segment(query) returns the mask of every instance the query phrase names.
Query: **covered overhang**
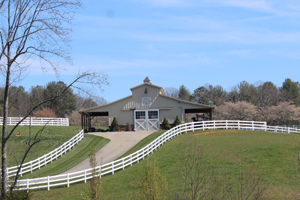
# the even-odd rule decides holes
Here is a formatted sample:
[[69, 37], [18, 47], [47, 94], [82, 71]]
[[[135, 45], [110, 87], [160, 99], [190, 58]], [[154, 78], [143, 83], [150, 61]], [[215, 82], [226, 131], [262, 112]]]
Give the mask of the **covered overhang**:
[[82, 114], [81, 115], [81, 125], [82, 129], [86, 132], [88, 132], [92, 126], [91, 127], [91, 122], [94, 117], [101, 116], [109, 116], [109, 112], [108, 111], [94, 112], [85, 112], [83, 111], [78, 113]]
[[[197, 121], [208, 120], [212, 120], [212, 116], [213, 108], [194, 108], [188, 109], [189, 108], [185, 109], [185, 114], [196, 114], [196, 117], [192, 120]], [[200, 113], [203, 115], [198, 115]]]

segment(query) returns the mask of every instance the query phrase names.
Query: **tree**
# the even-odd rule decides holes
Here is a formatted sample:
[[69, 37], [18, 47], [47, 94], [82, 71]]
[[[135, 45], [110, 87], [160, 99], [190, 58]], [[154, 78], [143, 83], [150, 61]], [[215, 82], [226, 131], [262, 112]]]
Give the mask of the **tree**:
[[175, 98], [179, 98], [179, 95], [178, 97], [179, 93], [179, 90], [176, 88], [172, 87], [168, 87], [164, 89], [165, 95]]
[[81, 200], [91, 200], [89, 199], [96, 200], [100, 200], [102, 196], [102, 187], [101, 177], [98, 170], [96, 168], [97, 164], [96, 157], [96, 151], [94, 147], [92, 150], [91, 148], [91, 154], [90, 152], [89, 159], [90, 166], [92, 169], [92, 173], [91, 171], [92, 177], [92, 178], [90, 182], [90, 190], [88, 191], [83, 192], [81, 195]]
[[226, 120], [255, 120], [257, 116], [257, 111], [256, 106], [253, 105], [253, 104], [243, 101], [241, 101], [236, 103], [228, 102], [227, 102], [222, 105], [215, 108], [215, 119]]
[[112, 122], [111, 125], [111, 131], [119, 131], [120, 129], [119, 125], [115, 117], [114, 117]]
[[215, 86], [209, 85], [210, 97], [211, 95], [210, 99], [213, 105], [218, 106], [224, 104], [224, 101], [225, 103], [227, 97], [227, 93], [223, 88], [222, 86], [218, 85]]
[[259, 85], [257, 89], [258, 93], [258, 100], [257, 105], [260, 107], [265, 107], [274, 105], [278, 105], [277, 104], [279, 101], [278, 91], [275, 85], [271, 82], [264, 82], [263, 84]]
[[164, 119], [161, 125], [162, 129], [165, 130], [169, 130], [171, 128], [169, 123], [166, 117], [164, 117]]
[[[203, 151], [201, 147], [194, 138], [189, 138], [189, 142], [184, 147], [184, 155], [179, 157], [180, 161], [176, 169], [177, 176], [179, 181], [180, 188], [180, 192], [176, 191], [177, 195], [181, 198], [178, 199], [186, 199], [186, 200], [190, 199], [192, 200], [205, 199], [215, 183], [215, 180], [211, 176], [204, 163], [203, 158]], [[213, 199], [215, 198], [210, 198]]]
[[300, 92], [299, 87], [299, 83], [297, 82], [292, 81], [290, 78], [287, 78], [283, 83], [281, 88], [280, 89], [281, 93], [281, 97], [283, 101], [288, 101], [286, 102], [292, 101], [295, 105], [299, 105], [299, 98]]
[[235, 85], [234, 87], [232, 87], [228, 94], [227, 99], [227, 101], [234, 103], [238, 102], [240, 99], [240, 95], [238, 91], [238, 89]]
[[210, 92], [209, 91], [206, 87], [202, 86], [194, 90], [194, 91], [191, 97], [191, 100], [198, 103], [203, 104], [212, 104], [210, 96]]
[[[65, 91], [64, 95], [54, 101], [47, 102], [44, 106], [49, 108], [55, 111], [56, 116], [62, 118], [72, 113], [76, 108], [76, 99], [71, 88], [69, 88]], [[50, 96], [52, 96], [62, 91], [67, 87], [65, 83], [61, 81], [57, 82], [53, 81], [48, 83], [44, 91], [44, 98], [46, 99]]]
[[186, 100], [186, 101], [190, 99], [190, 95], [191, 95], [189, 90], [183, 85], [181, 85], [179, 89], [178, 95], [179, 99]]
[[174, 124], [174, 126], [178, 126], [178, 125], [182, 124], [182, 123], [178, 115], [177, 114]]
[[240, 101], [245, 101], [254, 104], [256, 104], [257, 100], [257, 90], [256, 88], [253, 84], [249, 84], [247, 81], [243, 81], [238, 84], [239, 93], [240, 97]]
[[158, 172], [158, 170], [157, 163], [155, 158], [150, 157], [147, 162], [147, 165], [143, 175], [142, 176], [139, 184], [140, 186], [139, 195], [139, 199], [148, 200], [161, 200], [168, 199], [167, 197], [168, 185], [165, 177]]
[[[1, 44], [0, 57], [0, 69], [4, 77], [5, 81], [3, 100], [3, 115], [2, 138], [2, 145], [1, 154], [2, 164], [1, 191], [2, 199], [6, 199], [7, 187], [7, 154], [6, 156], [7, 143], [17, 126], [36, 109], [40, 106], [49, 101], [54, 100], [60, 96], [63, 92], [54, 96], [31, 107], [23, 119], [10, 131], [8, 131], [7, 122], [9, 103], [10, 88], [11, 84], [19, 80], [24, 75], [24, 71], [30, 66], [28, 60], [37, 59], [41, 61], [42, 70], [46, 73], [45, 63], [53, 69], [58, 74], [59, 65], [51, 57], [61, 58], [71, 63], [71, 59], [68, 50], [70, 40], [69, 35], [71, 31], [71, 26], [74, 10], [82, 5], [80, 0], [41, 0], [37, 1], [33, 0], [0, 0], [0, 7], [1, 22], [0, 27], [0, 40]], [[91, 82], [99, 84], [104, 82], [99, 77], [94, 75], [97, 73], [86, 73], [84, 77], [77, 78], [75, 82], [82, 78], [86, 78], [86, 82]], [[98, 82], [94, 79], [98, 77]], [[88, 74], [93, 76], [87, 76]]]

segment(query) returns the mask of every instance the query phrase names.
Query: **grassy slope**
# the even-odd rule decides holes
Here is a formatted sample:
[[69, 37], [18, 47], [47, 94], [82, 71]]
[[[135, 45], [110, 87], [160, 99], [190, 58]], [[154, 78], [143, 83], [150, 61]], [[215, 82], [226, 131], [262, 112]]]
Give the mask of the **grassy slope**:
[[32, 178], [48, 176], [54, 175], [62, 173], [75, 166], [84, 160], [88, 157], [91, 151], [90, 148], [95, 148], [97, 152], [99, 150], [109, 142], [109, 139], [103, 138], [98, 136], [90, 135], [85, 135], [85, 137], [75, 148], [68, 152], [57, 160], [52, 163], [42, 167], [41, 169], [35, 171], [31, 174], [27, 174], [21, 178]]
[[[97, 151], [102, 148], [106, 144], [110, 141], [105, 138], [100, 137], [91, 135], [85, 135], [85, 138], [76, 145], [75, 148], [67, 152], [67, 154], [50, 164], [46, 166], [41, 167], [41, 169], [35, 171], [31, 174], [26, 174], [21, 178], [32, 178], [58, 174], [63, 172], [75, 166], [81, 162], [89, 156], [90, 152], [90, 147], [95, 147]], [[47, 126], [44, 131], [41, 137], [42, 141], [34, 146], [31, 151], [28, 155], [25, 162], [35, 159], [53, 150], [68, 140], [75, 135], [80, 131], [80, 127], [72, 126], [65, 127], [61, 127]], [[26, 139], [28, 139], [29, 133], [29, 126], [19, 126], [13, 135], [10, 139], [8, 145], [8, 150], [9, 166], [13, 166], [17, 164], [16, 159], [20, 161], [26, 146]], [[32, 136], [44, 127], [38, 126], [32, 126], [31, 129]], [[13, 136], [19, 131], [22, 135], [18, 137]]]
[[[25, 162], [35, 159], [47, 153], [56, 148], [75, 135], [80, 131], [80, 127], [69, 126], [67, 127], [57, 127], [47, 126], [41, 137], [42, 141], [33, 147]], [[19, 126], [13, 135], [9, 140], [8, 145], [8, 165], [13, 166], [17, 164], [16, 159], [20, 161], [22, 154], [19, 152], [24, 152], [26, 145], [26, 141], [29, 135], [29, 126]], [[38, 126], [34, 126], [36, 127], [31, 127], [32, 137], [43, 127]], [[20, 137], [14, 136], [18, 132], [22, 133]]]
[[[177, 156], [182, 156], [185, 145], [190, 139], [195, 140], [202, 145], [205, 154], [204, 160], [210, 167], [216, 176], [221, 172], [232, 175], [236, 179], [239, 163], [242, 162], [246, 168], [253, 168], [263, 172], [265, 182], [268, 186], [269, 194], [271, 194], [270, 199], [282, 199], [284, 189], [300, 191], [295, 168], [299, 144], [300, 135], [294, 135], [259, 132], [228, 130], [213, 130], [201, 132], [189, 133], [175, 138], [166, 143], [153, 154], [157, 158], [160, 172], [166, 176], [170, 190], [179, 190], [175, 169], [179, 161]], [[102, 186], [104, 193], [104, 197], [111, 199], [117, 198], [126, 199], [128, 194], [136, 192], [138, 189], [137, 183], [142, 173], [146, 163], [145, 161], [141, 161], [140, 163], [126, 169], [118, 172], [114, 175], [104, 176], [102, 180]], [[38, 199], [42, 198], [49, 199], [78, 199], [82, 190], [89, 184], [74, 184], [68, 188], [64, 187], [53, 189], [49, 191], [35, 191], [33, 194], [34, 199]]]

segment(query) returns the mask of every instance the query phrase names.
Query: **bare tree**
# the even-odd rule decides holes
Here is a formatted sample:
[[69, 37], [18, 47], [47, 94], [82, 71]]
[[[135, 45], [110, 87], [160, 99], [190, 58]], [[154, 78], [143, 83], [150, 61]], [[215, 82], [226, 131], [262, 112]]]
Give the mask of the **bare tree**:
[[179, 90], [176, 88], [172, 87], [168, 87], [164, 89], [165, 95], [175, 98], [179, 98], [179, 95], [178, 97], [179, 93]]
[[[2, 165], [2, 175], [1, 179], [2, 191], [2, 198], [5, 198], [7, 191], [7, 157], [6, 152], [7, 146], [7, 142], [10, 138], [15, 128], [8, 132], [7, 123], [10, 88], [11, 84], [23, 78], [25, 72], [32, 60], [39, 60], [41, 64], [43, 73], [46, 71], [45, 66], [50, 66], [58, 74], [60, 66], [54, 61], [52, 57], [61, 58], [71, 63], [71, 58], [68, 52], [70, 39], [69, 37], [71, 30], [71, 22], [74, 15], [74, 10], [82, 6], [81, 0], [0, 0], [0, 40], [1, 44], [0, 57], [0, 70], [4, 77], [5, 81], [3, 103], [3, 116], [2, 139], [2, 149], [1, 153]], [[104, 81], [100, 79], [95, 79], [95, 74], [89, 74], [93, 76], [82, 76], [74, 82], [80, 83], [83, 77], [87, 82], [94, 81], [98, 86]], [[33, 106], [25, 117], [29, 116], [37, 106]], [[50, 97], [47, 101], [58, 98], [56, 97]], [[40, 105], [46, 101], [44, 101], [37, 105]]]
[[204, 199], [208, 199], [212, 198], [207, 196], [215, 183], [214, 179], [209, 172], [206, 167], [203, 160], [203, 151], [199, 144], [198, 145], [195, 139], [189, 138], [189, 142], [186, 146], [184, 156], [180, 157], [180, 162], [176, 170], [179, 180], [180, 187], [181, 191], [175, 191], [178, 199], [185, 199], [185, 200], [189, 199], [193, 200]]
[[277, 104], [279, 101], [278, 89], [276, 87], [272, 82], [264, 82], [264, 83], [259, 85], [257, 89], [258, 93], [258, 104], [256, 104], [260, 107], [263, 107], [277, 105]]

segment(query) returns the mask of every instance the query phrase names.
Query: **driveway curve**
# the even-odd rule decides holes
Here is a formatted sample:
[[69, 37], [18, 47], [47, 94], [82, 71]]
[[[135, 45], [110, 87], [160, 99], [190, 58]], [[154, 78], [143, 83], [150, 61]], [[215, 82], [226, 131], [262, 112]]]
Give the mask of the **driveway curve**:
[[[110, 162], [116, 159], [125, 153], [133, 147], [139, 142], [146, 137], [154, 132], [155, 131], [133, 131], [131, 132], [101, 132], [87, 133], [89, 134], [104, 137], [110, 139], [110, 142], [97, 152], [96, 151], [96, 156], [97, 164], [99, 165], [101, 161], [101, 157], [102, 159], [102, 164], [105, 164]], [[89, 157], [82, 162], [76, 166], [63, 173], [63, 174], [70, 173], [90, 168], [89, 161]]]

